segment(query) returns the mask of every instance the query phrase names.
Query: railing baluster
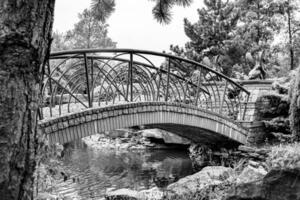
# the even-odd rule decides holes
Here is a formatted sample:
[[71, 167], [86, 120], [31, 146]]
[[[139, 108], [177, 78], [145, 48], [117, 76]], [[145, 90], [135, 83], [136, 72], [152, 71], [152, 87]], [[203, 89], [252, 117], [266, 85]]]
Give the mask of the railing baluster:
[[84, 59], [85, 73], [86, 77], [87, 89], [88, 98], [88, 102], [90, 109], [92, 106], [92, 104], [90, 94], [89, 79], [88, 68], [87, 57], [85, 52], [84, 55]]
[[198, 102], [199, 95], [201, 84], [201, 80], [202, 68], [199, 69], [199, 74], [197, 82], [197, 94], [196, 95], [195, 106], [197, 106]]
[[[250, 95], [247, 95], [247, 98], [245, 103], [244, 101], [245, 106], [242, 118], [242, 120], [245, 120], [246, 110], [247, 112], [247, 106], [249, 99]], [[240, 104], [240, 106], [241, 106], [241, 105]]]
[[186, 95], [184, 95], [183, 103], [187, 102], [187, 95], [188, 97], [187, 93], [189, 92], [188, 87], [188, 82], [186, 79], [185, 84], [185, 91]]
[[133, 99], [133, 55], [134, 54], [130, 53], [130, 66], [129, 64], [130, 72], [130, 100], [132, 103]]
[[222, 114], [223, 107], [225, 99], [225, 97], [227, 90], [228, 86], [228, 82], [229, 81], [225, 80], [225, 86], [224, 90], [220, 104], [219, 113]]
[[130, 80], [130, 60], [128, 63], [127, 77], [127, 81], [126, 94], [126, 99], [124, 100], [129, 101], [128, 99], [129, 95]]
[[94, 90], [95, 86], [94, 79], [94, 68], [93, 70], [94, 61], [92, 57], [91, 60], [91, 85], [92, 83], [91, 87], [92, 89], [91, 94], [92, 98], [91, 96], [92, 104], [93, 106], [94, 96]]
[[170, 66], [171, 62], [169, 57], [168, 59], [167, 74], [167, 82], [165, 94], [165, 101], [168, 101], [169, 89], [170, 74]]
[[160, 90], [162, 74], [160, 70], [158, 70], [158, 78], [159, 78], [158, 82], [157, 95], [157, 101], [159, 101], [160, 95]]

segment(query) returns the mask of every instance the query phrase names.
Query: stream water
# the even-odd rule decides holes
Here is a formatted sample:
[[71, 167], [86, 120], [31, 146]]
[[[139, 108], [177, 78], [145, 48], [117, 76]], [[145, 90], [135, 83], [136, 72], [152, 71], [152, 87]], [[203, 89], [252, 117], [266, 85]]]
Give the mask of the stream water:
[[63, 161], [64, 168], [66, 168], [70, 172], [68, 180], [62, 180], [58, 183], [56, 193], [66, 197], [68, 199], [100, 199], [108, 191], [123, 188], [127, 188], [137, 190], [149, 189], [150, 188], [156, 186], [154, 181], [156, 177], [174, 177], [171, 179], [178, 179], [193, 173], [192, 165], [186, 150], [178, 150], [174, 149], [170, 150], [144, 150], [128, 151], [102, 150], [90, 148], [80, 141], [76, 141], [65, 146], [65, 153]]

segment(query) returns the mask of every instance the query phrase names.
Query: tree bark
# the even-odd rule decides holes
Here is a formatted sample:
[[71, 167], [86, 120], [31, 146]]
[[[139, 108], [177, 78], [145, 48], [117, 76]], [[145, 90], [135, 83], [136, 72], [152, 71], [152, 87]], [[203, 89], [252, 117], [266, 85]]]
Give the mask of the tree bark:
[[290, 59], [290, 70], [293, 70], [294, 66], [294, 56], [293, 41], [292, 31], [291, 22], [291, 14], [290, 1], [288, 1], [287, 16], [288, 14], [288, 29], [289, 39], [289, 43]]
[[52, 27], [54, 6], [55, 0], [1, 0], [0, 3], [0, 198], [7, 200], [33, 199], [33, 175], [37, 162], [37, 157], [39, 145], [42, 137], [37, 130], [37, 115], [42, 75], [42, 71], [50, 49]]

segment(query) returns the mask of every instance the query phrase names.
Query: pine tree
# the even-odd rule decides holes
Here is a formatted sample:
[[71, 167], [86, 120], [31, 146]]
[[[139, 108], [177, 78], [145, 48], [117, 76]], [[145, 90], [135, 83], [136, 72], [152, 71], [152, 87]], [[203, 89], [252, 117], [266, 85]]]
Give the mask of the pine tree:
[[185, 34], [189, 37], [190, 41], [186, 44], [184, 49], [180, 48], [177, 46], [171, 46], [171, 50], [177, 54], [199, 62], [200, 62], [206, 57], [210, 58], [216, 66], [218, 63], [222, 62], [222, 65], [220, 71], [227, 75], [230, 75], [231, 67], [234, 63], [234, 59], [239, 57], [237, 54], [240, 52], [232, 42], [234, 35], [234, 31], [236, 27], [239, 18], [239, 14], [236, 8], [233, 3], [229, 2], [224, 2], [221, 0], [204, 0], [205, 8], [198, 9], [199, 19], [194, 25], [186, 19], [184, 19], [184, 26]]
[[[240, 20], [240, 24], [236, 33], [235, 40], [246, 50], [245, 59], [244, 67], [250, 67], [244, 71], [246, 72], [255, 65], [253, 64], [261, 58], [261, 62], [267, 70], [274, 66], [273, 60], [274, 61], [271, 44], [274, 39], [275, 32], [279, 32], [281, 25], [277, 19], [277, 15], [281, 14], [280, 5], [276, 0], [240, 0], [235, 4], [239, 7], [241, 15]], [[261, 53], [264, 52], [264, 57], [260, 58]], [[251, 59], [247, 59], [246, 55], [250, 55]]]
[[[189, 6], [192, 2], [194, 0], [149, 0], [155, 2], [155, 4], [152, 10], [153, 15], [154, 17], [159, 23], [166, 24], [170, 23], [171, 19], [172, 19], [172, 15], [171, 11], [172, 7], [177, 6], [181, 6], [185, 7]], [[115, 11], [115, 0], [92, 0], [92, 6], [91, 4], [92, 11], [95, 15], [97, 19], [103, 22]]]
[[1, 0], [0, 5], [0, 109], [0, 168], [0, 199], [11, 200], [29, 200], [33, 199], [33, 174], [39, 157], [41, 141], [44, 137], [37, 129], [37, 113], [40, 101], [41, 81], [43, 68], [49, 54], [51, 41], [51, 35], [55, 0], [30, 0], [26, 1], [6, 0]]

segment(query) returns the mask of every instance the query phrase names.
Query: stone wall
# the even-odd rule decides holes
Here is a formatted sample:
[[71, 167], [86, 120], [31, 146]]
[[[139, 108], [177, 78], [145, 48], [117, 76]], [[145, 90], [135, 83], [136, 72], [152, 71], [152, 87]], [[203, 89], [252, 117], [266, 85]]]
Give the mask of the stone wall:
[[[273, 81], [269, 80], [251, 80], [247, 81], [244, 81], [240, 82], [242, 86], [250, 92], [249, 100], [247, 106], [245, 117], [244, 121], [255, 121], [257, 103], [257, 99], [262, 95], [268, 93], [272, 91], [272, 85]], [[259, 102], [262, 104], [265, 102]]]
[[247, 140], [248, 144], [254, 144], [256, 145], [264, 142], [265, 128], [264, 124], [261, 120], [258, 115], [260, 111], [260, 109], [269, 105], [270, 103], [268, 99], [260, 98], [262, 96], [270, 93], [273, 91], [272, 86], [273, 81], [271, 80], [248, 80], [250, 81], [245, 81], [241, 82], [241, 83], [245, 89], [246, 89], [250, 92], [249, 101], [247, 105], [247, 108], [245, 116], [245, 120], [244, 120], [240, 122], [242, 126], [243, 126], [249, 130], [249, 134]]

